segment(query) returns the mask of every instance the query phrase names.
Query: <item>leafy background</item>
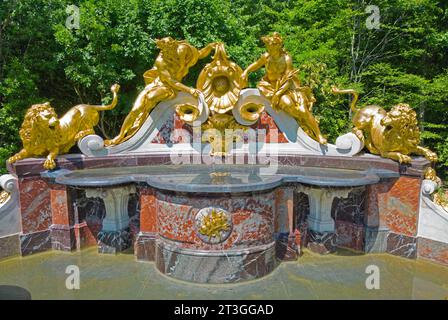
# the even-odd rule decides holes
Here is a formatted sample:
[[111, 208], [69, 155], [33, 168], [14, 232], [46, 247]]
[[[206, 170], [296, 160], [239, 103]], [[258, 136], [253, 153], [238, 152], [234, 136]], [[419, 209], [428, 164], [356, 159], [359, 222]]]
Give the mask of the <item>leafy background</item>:
[[[371, 2], [359, 0], [101, 0], [2, 0], [0, 7], [0, 171], [5, 172], [5, 160], [21, 148], [18, 133], [26, 109], [32, 104], [50, 101], [60, 115], [74, 105], [81, 103], [108, 103], [111, 99], [109, 88], [115, 82], [122, 86], [119, 106], [102, 116], [96, 133], [110, 138], [118, 132], [122, 122], [143, 84], [142, 73], [151, 67], [157, 54], [154, 39], [166, 36], [187, 40], [197, 47], [201, 47], [212, 41], [224, 41], [231, 58], [244, 68], [259, 57], [264, 50], [260, 37], [274, 31], [280, 32], [285, 40], [285, 47], [291, 54], [304, 82], [313, 87], [317, 100], [314, 111], [320, 122], [322, 130], [332, 142], [339, 135], [350, 130], [350, 117], [347, 97], [331, 95], [330, 89], [333, 84], [357, 88], [361, 94], [359, 105], [378, 104], [387, 108], [398, 102], [408, 102], [419, 114], [423, 144], [435, 150], [440, 156], [438, 171], [441, 176], [447, 178], [448, 156], [448, 1], [422, 0], [377, 0], [373, 3], [380, 8], [380, 29], [369, 29], [365, 26], [369, 15], [364, 9]], [[67, 6], [75, 4], [80, 8], [80, 29], [66, 29]], [[206, 59], [192, 69], [185, 82], [192, 86]], [[261, 71], [250, 77], [253, 86]]]

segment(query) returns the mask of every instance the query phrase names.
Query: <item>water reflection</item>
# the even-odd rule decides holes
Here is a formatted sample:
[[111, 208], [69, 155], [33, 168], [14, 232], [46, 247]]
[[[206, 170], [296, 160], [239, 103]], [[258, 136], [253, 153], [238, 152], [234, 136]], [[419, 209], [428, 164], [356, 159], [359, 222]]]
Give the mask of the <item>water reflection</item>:
[[[259, 280], [237, 284], [215, 285], [198, 285], [176, 281], [159, 274], [152, 263], [140, 263], [135, 261], [132, 255], [122, 254], [115, 256], [97, 254], [96, 247], [82, 251], [69, 254], [56, 251], [0, 261], [0, 284], [18, 286], [29, 291], [34, 299], [446, 299], [448, 295], [448, 268], [421, 260], [411, 260], [384, 254], [354, 255], [342, 252], [325, 256], [314, 254], [308, 251], [296, 262], [284, 262], [271, 274]], [[65, 285], [67, 275], [65, 271], [68, 265], [77, 265], [80, 269], [80, 290], [68, 290]], [[379, 290], [367, 290], [365, 284], [367, 275], [366, 268], [371, 264], [379, 267], [381, 280]]]

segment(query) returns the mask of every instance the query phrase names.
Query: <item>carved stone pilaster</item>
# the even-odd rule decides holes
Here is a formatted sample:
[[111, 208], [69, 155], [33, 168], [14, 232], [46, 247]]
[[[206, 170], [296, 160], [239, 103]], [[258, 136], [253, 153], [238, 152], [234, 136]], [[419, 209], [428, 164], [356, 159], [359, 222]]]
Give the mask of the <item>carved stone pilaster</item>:
[[136, 189], [134, 185], [129, 185], [120, 187], [106, 188], [86, 189], [86, 196], [89, 198], [101, 198], [104, 202], [106, 210], [106, 215], [103, 220], [101, 232], [98, 235], [98, 248], [100, 253], [115, 253], [126, 249], [131, 246], [131, 242], [129, 230], [129, 225], [128, 204], [130, 195], [136, 193]]
[[5, 175], [0, 175], [0, 193], [4, 191], [5, 192], [3, 201], [0, 200], [0, 237], [12, 235], [20, 232], [20, 218], [19, 220], [20, 213], [18, 185], [17, 178], [12, 175], [9, 174]]
[[19, 232], [21, 231], [20, 218], [20, 210], [18, 186], [17, 177], [8, 174], [0, 176], [0, 259], [20, 254], [20, 247]]
[[310, 230], [321, 233], [326, 232], [335, 232], [335, 222], [331, 216], [332, 203], [335, 198], [346, 198], [352, 189], [353, 188], [339, 188], [335, 189], [311, 187], [302, 185], [297, 188], [297, 191], [307, 194], [309, 198], [310, 210], [308, 218], [308, 225]]
[[301, 185], [297, 187], [297, 191], [302, 192], [308, 195], [310, 212], [307, 221], [309, 230], [308, 241], [308, 248], [313, 251], [322, 254], [330, 253], [336, 249], [335, 234], [335, 222], [331, 215], [332, 206], [334, 198], [347, 198], [352, 188], [336, 188], [338, 189], [322, 188]]

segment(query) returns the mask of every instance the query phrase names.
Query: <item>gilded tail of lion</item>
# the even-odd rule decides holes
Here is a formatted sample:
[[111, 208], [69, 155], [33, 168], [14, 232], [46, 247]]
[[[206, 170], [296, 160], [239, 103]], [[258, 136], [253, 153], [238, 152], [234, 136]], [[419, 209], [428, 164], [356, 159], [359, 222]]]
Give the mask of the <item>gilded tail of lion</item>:
[[115, 84], [111, 87], [111, 91], [113, 94], [113, 99], [110, 105], [100, 105], [102, 106], [96, 105], [92, 105], [92, 107], [98, 111], [105, 111], [114, 109], [118, 102], [118, 92], [120, 88], [121, 87], [117, 84]]
[[351, 89], [340, 89], [334, 86], [333, 86], [331, 90], [333, 94], [351, 94], [353, 97], [352, 101], [350, 105], [350, 108], [353, 113], [355, 113], [359, 110], [356, 108], [356, 104], [358, 100], [358, 94], [355, 90]]

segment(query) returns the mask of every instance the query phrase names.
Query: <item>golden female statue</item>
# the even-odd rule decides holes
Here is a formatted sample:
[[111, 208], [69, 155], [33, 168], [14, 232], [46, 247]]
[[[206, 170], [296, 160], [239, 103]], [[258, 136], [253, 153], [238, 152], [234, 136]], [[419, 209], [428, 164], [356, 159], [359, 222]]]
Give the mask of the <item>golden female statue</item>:
[[134, 135], [142, 125], [153, 108], [160, 102], [165, 100], [172, 99], [176, 96], [178, 91], [183, 91], [192, 94], [194, 97], [198, 97], [200, 92], [181, 83], [182, 79], [188, 74], [189, 68], [196, 64], [198, 60], [207, 57], [216, 44], [212, 43], [200, 50], [197, 49], [185, 41], [181, 41], [175, 40], [170, 37], [166, 37], [156, 41], [156, 45], [161, 51], [156, 60], [153, 68], [145, 72], [144, 77], [146, 86], [136, 99], [132, 109], [125, 119], [120, 132], [114, 139], [105, 141], [105, 145], [116, 145], [128, 139]]
[[242, 75], [242, 79], [243, 83], [247, 84], [249, 73], [257, 70], [264, 66], [265, 68], [265, 75], [257, 85], [258, 89], [271, 103], [273, 108], [283, 110], [292, 116], [299, 122], [306, 133], [321, 144], [326, 144], [327, 140], [322, 135], [319, 128], [318, 123], [311, 112], [312, 106], [315, 100], [309, 87], [302, 87], [300, 81], [296, 75], [297, 71], [293, 67], [291, 56], [283, 49], [283, 41], [279, 33], [274, 32], [272, 36], [261, 37], [268, 51], [261, 56], [261, 58], [246, 68]]

